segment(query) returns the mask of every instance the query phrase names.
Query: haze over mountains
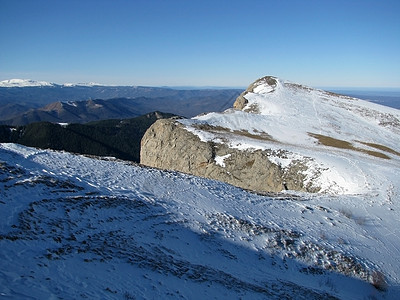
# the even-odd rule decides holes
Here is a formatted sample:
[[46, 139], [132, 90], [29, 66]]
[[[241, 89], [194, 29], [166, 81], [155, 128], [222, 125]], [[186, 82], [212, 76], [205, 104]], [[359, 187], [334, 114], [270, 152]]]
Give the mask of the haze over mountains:
[[9, 80], [0, 82], [0, 124], [15, 125], [25, 125], [33, 122], [44, 121], [66, 123], [83, 123], [91, 121], [118, 118], [131, 118], [155, 111], [171, 113], [187, 117], [191, 117], [204, 112], [215, 111], [221, 111], [231, 106], [237, 96], [242, 91], [237, 89], [210, 89], [182, 90], [167, 88], [131, 86], [105, 86], [93, 84], [72, 84], [62, 85], [45, 82], [40, 82], [25, 80]]
[[336, 93], [353, 97], [365, 100], [379, 104], [395, 108], [400, 110], [400, 89], [377, 89], [379, 88], [371, 89], [352, 89], [346, 88], [348, 89], [327, 89]]
[[[58, 84], [42, 81], [13, 79], [0, 81], [0, 124], [15, 125], [24, 125], [34, 122], [45, 121], [63, 123], [83, 123], [98, 120], [117, 118], [131, 118], [155, 111], [167, 112], [186, 117], [191, 117], [205, 112], [222, 111], [232, 106], [233, 102], [243, 89], [221, 88], [177, 88], [133, 86], [107, 86], [96, 83]], [[400, 109], [400, 92], [370, 91], [350, 90], [333, 90], [340, 93], [363, 99]]]

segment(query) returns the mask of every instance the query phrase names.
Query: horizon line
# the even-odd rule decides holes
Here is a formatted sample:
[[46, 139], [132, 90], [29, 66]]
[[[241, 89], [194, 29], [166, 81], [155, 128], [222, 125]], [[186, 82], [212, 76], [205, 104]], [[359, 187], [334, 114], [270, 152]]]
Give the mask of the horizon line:
[[[247, 89], [248, 85], [206, 85], [198, 85], [194, 84], [180, 85], [174, 85], [156, 84], [152, 85], [144, 84], [107, 84], [90, 81], [86, 82], [81, 82], [73, 83], [71, 82], [59, 83], [51, 81], [29, 79], [14, 78], [8, 79], [0, 80], [0, 82], [9, 82], [14, 80], [29, 81], [40, 83], [47, 83], [51, 85], [66, 86], [66, 87], [83, 85], [86, 86], [122, 87], [151, 87], [160, 88], [183, 89]], [[400, 87], [388, 86], [338, 86], [334, 85], [330, 86], [324, 85], [312, 85], [304, 84], [313, 88], [324, 90], [351, 91], [383, 91], [400, 92]], [[14, 86], [0, 86], [0, 87], [4, 87], [8, 88], [15, 87], [19, 87], [18, 85]], [[38, 84], [37, 86], [26, 86], [29, 87], [33, 87], [46, 86], [45, 84], [43, 85]]]

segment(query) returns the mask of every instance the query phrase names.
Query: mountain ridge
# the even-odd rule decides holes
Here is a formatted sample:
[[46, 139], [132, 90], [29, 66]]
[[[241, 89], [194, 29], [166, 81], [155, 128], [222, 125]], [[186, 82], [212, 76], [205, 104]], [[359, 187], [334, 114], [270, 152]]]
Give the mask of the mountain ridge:
[[13, 87], [32, 87], [49, 86], [53, 86], [56, 84], [44, 81], [37, 81], [29, 79], [10, 79], [8, 80], [4, 80], [0, 81], [0, 87], [8, 87], [6, 88]]
[[[75, 86], [71, 87], [53, 86], [43, 86], [41, 87], [7, 88], [0, 88], [0, 124], [13, 125], [25, 125], [32, 122], [46, 121], [62, 123], [74, 122], [81, 123], [103, 119], [120, 118], [129, 118], [138, 116], [158, 110], [188, 117], [210, 111], [221, 111], [230, 106], [241, 91], [233, 89], [201, 90], [177, 90], [166, 88], [131, 86]], [[65, 109], [60, 108], [61, 102]], [[72, 111], [68, 113], [64, 110]], [[49, 109], [52, 105], [53, 110]]]
[[4, 80], [0, 81], [0, 88], [4, 87], [5, 88], [10, 88], [39, 87], [53, 87], [57, 86], [66, 87], [83, 86], [87, 87], [100, 86], [114, 86], [112, 85], [106, 85], [98, 83], [93, 82], [83, 83], [69, 83], [59, 84], [51, 82], [44, 81], [40, 81], [29, 79], [7, 79], [9, 80]]
[[[142, 153], [141, 162], [155, 167], [173, 169], [201, 176], [212, 175], [214, 179], [225, 178], [229, 182], [248, 189], [257, 179], [255, 174], [263, 174], [260, 163], [254, 163], [251, 153], [261, 152], [267, 164], [272, 163], [280, 176], [274, 178], [279, 184], [267, 184], [271, 179], [266, 178], [259, 185], [259, 192], [278, 191], [286, 186], [290, 189], [336, 193], [358, 193], [371, 188], [366, 175], [353, 179], [348, 170], [354, 166], [353, 160], [360, 161], [365, 169], [360, 168], [361, 174], [368, 174], [371, 163], [379, 168], [386, 164], [385, 159], [393, 164], [397, 171], [399, 166], [400, 124], [400, 111], [358, 99], [315, 89], [273, 77], [267, 76], [255, 81], [237, 99], [234, 105], [235, 109], [229, 109], [221, 113], [210, 113], [183, 120], [161, 121], [170, 123], [170, 130], [166, 132], [155, 122], [142, 139]], [[196, 146], [186, 147], [183, 142], [191, 136], [196, 136]], [[302, 178], [290, 176], [292, 168], [297, 169]], [[244, 166], [241, 170], [235, 171], [235, 165]], [[197, 153], [196, 148], [202, 149], [206, 152]], [[175, 129], [180, 129], [180, 134], [173, 133]], [[204, 157], [200, 162], [196, 157]], [[223, 157], [224, 164], [219, 163]], [[183, 158], [176, 163], [178, 157]], [[374, 181], [379, 179], [373, 175]]]

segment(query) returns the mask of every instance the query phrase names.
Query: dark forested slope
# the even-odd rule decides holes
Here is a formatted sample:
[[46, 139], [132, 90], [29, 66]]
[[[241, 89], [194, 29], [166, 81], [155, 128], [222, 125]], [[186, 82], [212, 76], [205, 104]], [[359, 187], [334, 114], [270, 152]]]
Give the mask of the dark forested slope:
[[140, 158], [140, 142], [145, 132], [157, 119], [164, 118], [169, 118], [175, 115], [166, 113], [154, 112], [142, 116], [130, 119], [118, 119], [93, 122], [85, 124], [77, 124], [61, 125], [48, 122], [39, 122], [17, 127], [4, 126], [0, 126], [0, 142], [11, 142], [33, 147], [54, 149], [55, 150], [64, 150], [70, 152], [103, 156], [112, 156], [121, 159], [139, 162]]

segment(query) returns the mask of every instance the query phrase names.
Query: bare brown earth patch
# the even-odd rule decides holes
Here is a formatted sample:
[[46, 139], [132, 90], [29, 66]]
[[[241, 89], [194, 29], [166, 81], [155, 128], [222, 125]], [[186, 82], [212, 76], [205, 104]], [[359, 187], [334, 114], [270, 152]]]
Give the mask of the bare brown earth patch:
[[272, 136], [271, 136], [267, 133], [262, 131], [254, 130], [255, 133], [251, 133], [247, 130], [231, 130], [231, 129], [220, 126], [214, 126], [207, 124], [196, 124], [192, 126], [197, 129], [201, 130], [218, 134], [219, 133], [228, 133], [253, 139], [264, 141], [275, 141]]
[[[391, 158], [387, 155], [381, 152], [364, 149], [356, 147], [350, 142], [338, 139], [323, 135], [319, 134], [312, 133], [308, 133], [308, 135], [317, 139], [319, 143], [323, 145], [342, 149], [346, 149], [360, 152], [365, 153], [372, 156], [381, 158], [385, 159], [389, 159]], [[382, 150], [385, 148], [389, 149], [393, 151], [393, 150], [387, 147], [381, 145], [368, 143], [360, 142], [361, 143], [368, 146], [385, 151], [386, 150]], [[374, 146], [370, 145], [375, 145], [375, 148]], [[391, 151], [386, 151], [389, 152]]]
[[368, 146], [374, 148], [390, 153], [395, 155], [400, 156], [400, 152], [398, 152], [386, 146], [378, 144], [365, 142], [360, 141], [356, 141], [360, 143]]

